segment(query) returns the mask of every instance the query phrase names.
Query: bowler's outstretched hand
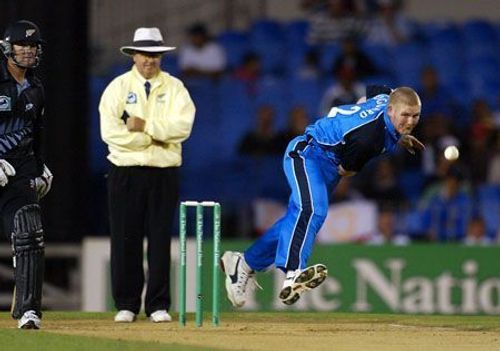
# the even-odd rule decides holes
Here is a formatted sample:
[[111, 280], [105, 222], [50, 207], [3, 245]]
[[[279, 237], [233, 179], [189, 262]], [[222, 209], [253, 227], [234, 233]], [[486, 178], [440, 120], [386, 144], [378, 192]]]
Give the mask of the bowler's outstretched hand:
[[425, 145], [421, 142], [415, 137], [411, 135], [407, 134], [406, 135], [402, 135], [398, 142], [399, 144], [400, 145], [413, 155], [415, 154], [415, 150], [422, 151], [425, 149]]

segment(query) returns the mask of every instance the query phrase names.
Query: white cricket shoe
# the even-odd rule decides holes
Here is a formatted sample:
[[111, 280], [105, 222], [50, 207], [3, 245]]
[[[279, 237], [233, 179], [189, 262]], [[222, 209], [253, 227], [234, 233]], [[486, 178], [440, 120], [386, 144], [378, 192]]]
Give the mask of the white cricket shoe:
[[171, 322], [172, 320], [172, 318], [166, 310], [158, 310], [154, 312], [149, 317], [152, 322], [157, 323]]
[[321, 264], [316, 264], [301, 271], [300, 269], [293, 271], [288, 271], [282, 289], [279, 294], [279, 297], [282, 302], [287, 305], [291, 305], [298, 301], [302, 292], [313, 289], [320, 285], [326, 278], [328, 273], [326, 265]]
[[18, 328], [23, 329], [39, 329], [41, 324], [41, 320], [34, 310], [27, 310], [23, 315], [18, 321]]
[[135, 321], [136, 319], [136, 314], [128, 310], [121, 310], [115, 315], [114, 320], [115, 322], [120, 323], [131, 323]]
[[225, 285], [228, 297], [234, 307], [241, 307], [245, 304], [247, 297], [247, 287], [253, 288], [257, 287], [261, 288], [256, 281], [255, 277], [255, 273], [246, 263], [243, 255], [239, 252], [226, 251], [221, 258], [220, 263], [221, 263], [221, 267], [226, 276]]

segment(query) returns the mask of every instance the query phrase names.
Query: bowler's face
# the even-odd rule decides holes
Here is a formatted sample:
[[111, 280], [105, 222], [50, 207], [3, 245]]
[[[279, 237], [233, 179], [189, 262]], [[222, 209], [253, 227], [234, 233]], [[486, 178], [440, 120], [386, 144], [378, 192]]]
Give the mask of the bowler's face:
[[145, 53], [137, 52], [133, 55], [133, 59], [136, 67], [140, 74], [146, 79], [150, 79], [156, 76], [160, 72], [161, 54]]
[[401, 103], [397, 103], [399, 104], [389, 105], [388, 109], [388, 113], [391, 121], [395, 128], [398, 133], [403, 135], [411, 133], [418, 123], [420, 118], [421, 110], [421, 105], [409, 105]]

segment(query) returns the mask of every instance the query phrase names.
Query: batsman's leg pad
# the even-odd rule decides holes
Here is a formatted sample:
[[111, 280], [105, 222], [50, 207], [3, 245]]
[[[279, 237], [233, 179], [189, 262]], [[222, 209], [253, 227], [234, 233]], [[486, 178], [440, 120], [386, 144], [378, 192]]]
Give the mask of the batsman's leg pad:
[[13, 304], [12, 315], [15, 319], [19, 319], [26, 310], [34, 310], [41, 318], [41, 306], [42, 288], [44, 268], [44, 238], [41, 220], [41, 210], [39, 204], [30, 204], [22, 207], [15, 213], [13, 231], [11, 235], [14, 259], [15, 277], [15, 294]]

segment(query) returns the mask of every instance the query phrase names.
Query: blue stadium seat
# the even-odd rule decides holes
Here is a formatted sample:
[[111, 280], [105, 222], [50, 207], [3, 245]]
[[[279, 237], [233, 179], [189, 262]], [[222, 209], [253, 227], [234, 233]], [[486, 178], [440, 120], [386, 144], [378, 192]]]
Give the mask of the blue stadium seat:
[[495, 27], [490, 22], [483, 20], [471, 20], [464, 23], [462, 29], [463, 37], [467, 45], [468, 44], [472, 44], [480, 42], [489, 43], [490, 45], [498, 39]]
[[161, 69], [176, 77], [179, 77], [180, 73], [180, 69], [178, 65], [178, 56], [174, 54], [167, 53], [167, 54], [163, 56], [161, 63]]
[[444, 24], [436, 28], [433, 33], [428, 35], [427, 39], [428, 45], [428, 58], [433, 67], [435, 67], [443, 84], [448, 87], [452, 85], [463, 73], [464, 58], [463, 55], [463, 45], [461, 33], [456, 25]]
[[416, 204], [417, 201], [422, 192], [425, 179], [424, 175], [422, 174], [421, 170], [417, 169], [407, 169], [399, 172], [398, 179], [399, 185], [402, 190], [411, 203]]
[[286, 50], [287, 47], [285, 37], [282, 29], [279, 23], [271, 20], [264, 20], [255, 22], [250, 29], [250, 48], [260, 56], [263, 70], [266, 73], [283, 73], [285, 66], [284, 66]]
[[383, 45], [379, 45], [367, 42], [366, 42], [361, 45], [361, 48], [365, 54], [369, 57], [378, 69], [382, 72], [386, 73], [391, 72], [392, 62], [392, 56], [387, 46]]
[[440, 42], [444, 43], [449, 42], [457, 42], [462, 40], [461, 33], [457, 25], [453, 23], [443, 22], [433, 22], [421, 25], [421, 29], [424, 34], [424, 40], [430, 43], [435, 42]]
[[482, 20], [472, 20], [465, 23], [462, 28], [462, 32], [465, 46], [465, 53], [468, 60], [471, 60], [481, 58], [492, 58], [497, 56], [498, 52], [498, 46], [495, 44], [498, 43], [498, 39], [495, 27], [489, 22]]
[[253, 22], [249, 31], [252, 39], [260, 40], [264, 40], [268, 38], [283, 38], [283, 30], [280, 23], [276, 21], [268, 19], [264, 19], [262, 20], [258, 20]]
[[284, 73], [286, 69], [285, 60], [286, 50], [286, 46], [284, 41], [268, 39], [268, 40], [259, 42], [255, 41], [252, 41], [252, 50], [258, 54], [261, 60], [262, 69], [265, 74], [272, 74], [279, 75]]
[[295, 106], [299, 105], [303, 106], [306, 110], [308, 114], [311, 119], [311, 122], [315, 120], [317, 116], [321, 98], [322, 96], [322, 88], [320, 82], [316, 79], [310, 79], [290, 78], [287, 85], [289, 89], [291, 99], [290, 100], [291, 104]]
[[131, 69], [133, 63], [131, 62], [128, 62], [124, 63], [117, 63], [111, 66], [110, 70], [108, 71], [109, 75], [109, 76], [112, 79], [127, 72]]
[[228, 160], [237, 156], [237, 148], [240, 141], [244, 134], [254, 127], [255, 113], [256, 113], [254, 101], [248, 93], [247, 88], [244, 83], [229, 77], [222, 80], [219, 85], [218, 92], [218, 100], [220, 104], [220, 115], [221, 121], [216, 131], [211, 137], [216, 140], [218, 157], [221, 159]]
[[479, 188], [478, 193], [479, 211], [485, 222], [487, 230], [489, 236], [493, 238], [496, 234], [500, 227], [500, 186], [496, 185], [484, 185]]
[[288, 23], [285, 27], [285, 34], [287, 45], [289, 49], [293, 49], [295, 47], [305, 48], [309, 48], [309, 45], [307, 43], [307, 35], [309, 28], [309, 22], [304, 20], [297, 20]]
[[424, 45], [414, 42], [410, 42], [401, 44], [394, 48], [393, 57], [393, 71], [396, 78], [399, 82], [399, 85], [418, 86], [420, 79], [421, 72], [425, 65], [427, 65], [429, 61], [428, 61], [426, 49]]
[[337, 43], [331, 43], [322, 46], [320, 50], [320, 57], [319, 61], [320, 68], [323, 72], [328, 73], [332, 72], [333, 65], [336, 59], [339, 55], [341, 51], [340, 45]]
[[485, 58], [483, 59], [478, 59], [467, 63], [465, 71], [467, 75], [467, 79], [471, 89], [471, 93], [477, 96], [481, 94], [480, 92], [487, 90], [487, 86], [495, 86], [498, 81], [500, 77], [500, 73], [499, 70], [500, 66], [496, 58]]
[[233, 31], [227, 31], [220, 34], [217, 38], [217, 42], [225, 49], [227, 61], [227, 65], [229, 69], [233, 69], [241, 64], [243, 58], [245, 54], [251, 51], [249, 43], [248, 33]]
[[269, 105], [273, 107], [275, 111], [275, 120], [274, 124], [276, 129], [281, 129], [286, 126], [289, 104], [288, 91], [287, 86], [282, 79], [271, 77], [265, 77], [260, 79], [257, 85], [257, 94], [255, 102], [257, 108], [262, 105]]

